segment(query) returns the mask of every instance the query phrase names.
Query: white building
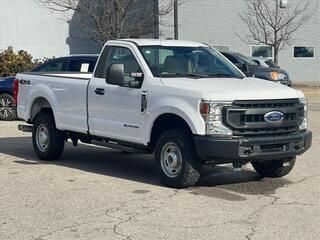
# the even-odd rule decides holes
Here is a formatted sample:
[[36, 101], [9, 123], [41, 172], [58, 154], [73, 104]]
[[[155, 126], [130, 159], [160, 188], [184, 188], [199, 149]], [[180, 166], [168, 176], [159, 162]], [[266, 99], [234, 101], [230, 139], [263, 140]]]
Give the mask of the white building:
[[[43, 7], [38, 0], [0, 0], [0, 51], [12, 45], [16, 51], [22, 49], [31, 53], [35, 58], [61, 56], [78, 53], [98, 53], [101, 48], [94, 43], [79, 39], [79, 28], [76, 17], [72, 17], [68, 24], [62, 16]], [[245, 11], [245, 5], [243, 0], [183, 0], [184, 4], [179, 6], [179, 38], [204, 42], [221, 50], [238, 52], [248, 55], [266, 53], [272, 58], [272, 50], [265, 47], [246, 44], [238, 37], [247, 31], [247, 27], [239, 20], [239, 14]], [[320, 82], [320, 9], [317, 10], [312, 19], [295, 34], [292, 46], [286, 46], [279, 56], [279, 62], [281, 67], [289, 71], [295, 82]], [[160, 25], [155, 27], [162, 37], [173, 38], [173, 16], [160, 17]], [[288, 4], [295, 4], [301, 0], [289, 0]], [[153, 1], [157, 5], [157, 0], [140, 0], [144, 2]], [[310, 0], [312, 4], [316, 4], [320, 0]], [[164, 2], [169, 0], [160, 0], [160, 6]]]
[[71, 53], [95, 53], [99, 51], [99, 48], [93, 43], [78, 39], [72, 29], [73, 20], [72, 18], [70, 23], [67, 23], [66, 18], [43, 7], [38, 0], [0, 0], [0, 51], [5, 49], [9, 46], [13, 46], [15, 50], [26, 50], [36, 58], [49, 57], [56, 57], [68, 55]]

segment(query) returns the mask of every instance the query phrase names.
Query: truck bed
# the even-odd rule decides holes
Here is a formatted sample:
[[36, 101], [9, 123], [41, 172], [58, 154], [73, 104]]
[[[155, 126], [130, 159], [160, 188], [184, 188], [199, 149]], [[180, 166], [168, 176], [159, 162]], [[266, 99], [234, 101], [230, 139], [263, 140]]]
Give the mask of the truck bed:
[[[20, 82], [18, 100], [18, 117], [27, 121], [32, 117], [32, 110], [31, 107], [35, 101], [39, 100], [41, 97], [45, 97], [49, 102], [54, 112], [58, 130], [69, 130], [84, 133], [86, 133], [88, 129], [87, 120], [87, 87], [92, 74], [84, 73], [66, 73], [52, 72], [50, 73], [26, 73], [18, 74], [17, 78]], [[30, 108], [31, 110], [25, 111]]]

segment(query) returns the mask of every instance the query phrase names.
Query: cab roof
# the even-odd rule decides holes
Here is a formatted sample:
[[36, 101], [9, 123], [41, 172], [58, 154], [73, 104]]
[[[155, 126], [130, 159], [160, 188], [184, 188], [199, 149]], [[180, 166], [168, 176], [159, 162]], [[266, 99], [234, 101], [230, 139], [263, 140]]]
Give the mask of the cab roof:
[[135, 45], [142, 46], [150, 46], [154, 45], [159, 46], [176, 46], [197, 47], [207, 47], [207, 45], [203, 43], [193, 41], [179, 40], [172, 40], [154, 39], [121, 39], [117, 41], [125, 41], [134, 43]]

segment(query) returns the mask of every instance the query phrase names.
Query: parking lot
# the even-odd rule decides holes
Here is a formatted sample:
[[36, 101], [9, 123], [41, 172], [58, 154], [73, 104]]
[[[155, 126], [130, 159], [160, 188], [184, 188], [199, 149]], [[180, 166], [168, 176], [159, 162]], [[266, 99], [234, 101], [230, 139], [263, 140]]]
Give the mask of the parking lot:
[[36, 240], [57, 239], [225, 239], [295, 239], [313, 240], [320, 239], [320, 178], [319, 169], [320, 137], [320, 97], [316, 94], [310, 96], [309, 125], [314, 134], [312, 149], [298, 159], [295, 168], [288, 176], [281, 179], [260, 179], [248, 164], [241, 173], [233, 173], [231, 166], [213, 167], [205, 167], [200, 182], [193, 188], [178, 190], [163, 187], [158, 179], [153, 166], [152, 156], [126, 154], [98, 147], [83, 145], [75, 148], [69, 143], [60, 162], [45, 162], [37, 160], [33, 151], [30, 134], [17, 132], [17, 122], [0, 122], [0, 239], [32, 239]]

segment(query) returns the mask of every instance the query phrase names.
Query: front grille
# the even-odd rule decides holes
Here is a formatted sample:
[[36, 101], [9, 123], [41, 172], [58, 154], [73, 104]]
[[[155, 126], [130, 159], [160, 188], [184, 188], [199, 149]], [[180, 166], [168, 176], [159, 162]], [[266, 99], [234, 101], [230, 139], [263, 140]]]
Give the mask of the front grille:
[[233, 102], [233, 106], [234, 106], [242, 108], [273, 108], [292, 107], [299, 106], [299, 99], [288, 99], [283, 100], [270, 100], [246, 101], [248, 100], [242, 101], [235, 101]]
[[[299, 131], [299, 125], [303, 122], [304, 114], [304, 106], [299, 103], [299, 99], [281, 99], [279, 100], [269, 100], [247, 101], [234, 101], [232, 105], [224, 109], [224, 113], [223, 120], [224, 124], [233, 130], [235, 136], [263, 135], [270, 135], [274, 136], [292, 133]], [[280, 123], [267, 123], [264, 118], [266, 114], [273, 111], [278, 111], [284, 113], [284, 120]]]
[[[245, 123], [260, 122], [264, 122], [264, 114], [255, 114], [251, 115], [241, 115], [241, 117], [240, 121]], [[286, 121], [290, 120], [294, 120], [296, 117], [296, 113], [286, 113], [285, 116], [284, 120]]]

